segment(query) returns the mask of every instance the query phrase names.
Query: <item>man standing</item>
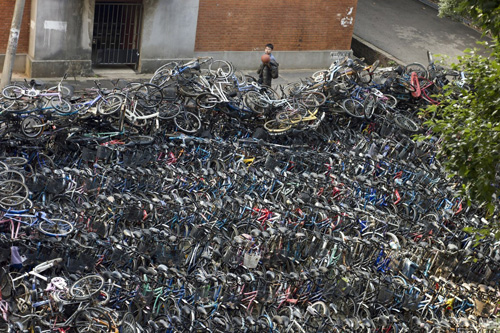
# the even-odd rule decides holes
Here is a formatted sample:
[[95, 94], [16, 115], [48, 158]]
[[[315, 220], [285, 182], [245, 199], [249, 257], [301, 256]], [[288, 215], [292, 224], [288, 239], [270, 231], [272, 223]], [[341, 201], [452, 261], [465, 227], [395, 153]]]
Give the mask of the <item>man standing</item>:
[[273, 44], [268, 43], [265, 47], [265, 52], [261, 59], [262, 62], [257, 72], [259, 76], [258, 82], [263, 85], [269, 86], [270, 88], [273, 78], [277, 78], [279, 74], [278, 69], [279, 64], [277, 62], [272, 52], [274, 48]]

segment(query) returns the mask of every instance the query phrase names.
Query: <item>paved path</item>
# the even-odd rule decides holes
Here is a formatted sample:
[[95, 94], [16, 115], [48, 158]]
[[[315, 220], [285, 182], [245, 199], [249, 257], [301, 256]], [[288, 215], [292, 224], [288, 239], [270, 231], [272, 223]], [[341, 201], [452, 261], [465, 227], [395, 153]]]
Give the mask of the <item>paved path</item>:
[[459, 22], [455, 22], [447, 18], [439, 18], [436, 10], [417, 0], [358, 0], [354, 31], [354, 34], [392, 55], [404, 63], [417, 62], [428, 64], [426, 52], [428, 50], [435, 54], [449, 55], [453, 60], [467, 48], [472, 48], [476, 46], [476, 41], [481, 38], [481, 34]]

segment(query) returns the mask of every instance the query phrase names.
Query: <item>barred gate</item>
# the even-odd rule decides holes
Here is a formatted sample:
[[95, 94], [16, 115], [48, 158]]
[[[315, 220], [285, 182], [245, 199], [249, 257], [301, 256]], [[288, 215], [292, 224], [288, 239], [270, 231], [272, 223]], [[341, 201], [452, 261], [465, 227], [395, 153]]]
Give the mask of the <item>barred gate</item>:
[[95, 7], [92, 54], [92, 61], [93, 65], [112, 65], [117, 64], [137, 66], [139, 55], [140, 35], [142, 23], [142, 14], [143, 10], [142, 3], [128, 2], [124, 2], [96, 1]]

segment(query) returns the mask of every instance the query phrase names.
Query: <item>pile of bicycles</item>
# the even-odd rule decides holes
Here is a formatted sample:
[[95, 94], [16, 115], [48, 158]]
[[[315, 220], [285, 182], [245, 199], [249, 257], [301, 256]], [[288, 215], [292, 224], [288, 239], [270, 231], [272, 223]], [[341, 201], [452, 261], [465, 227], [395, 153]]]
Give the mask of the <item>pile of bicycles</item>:
[[[68, 113], [54, 107], [61, 96], [51, 97], [45, 111], [13, 88], [3, 92], [0, 170], [0, 261], [0, 328], [7, 332], [401, 332], [498, 331], [500, 243], [487, 238], [477, 239], [463, 228], [483, 226], [484, 207], [456, 195], [461, 180], [448, 177], [436, 156], [442, 141], [419, 123], [415, 108], [430, 101], [413, 96], [421, 76], [436, 83], [424, 66], [410, 65], [404, 70], [378, 71], [356, 59], [344, 59], [302, 81], [277, 89], [262, 87], [224, 61], [201, 58], [185, 63], [170, 63], [158, 69], [149, 82], [137, 83], [114, 82], [114, 89], [103, 89], [97, 81], [94, 89], [67, 94]], [[425, 131], [430, 139], [417, 142], [410, 135]], [[433, 76], [438, 77], [444, 70], [435, 67]]]

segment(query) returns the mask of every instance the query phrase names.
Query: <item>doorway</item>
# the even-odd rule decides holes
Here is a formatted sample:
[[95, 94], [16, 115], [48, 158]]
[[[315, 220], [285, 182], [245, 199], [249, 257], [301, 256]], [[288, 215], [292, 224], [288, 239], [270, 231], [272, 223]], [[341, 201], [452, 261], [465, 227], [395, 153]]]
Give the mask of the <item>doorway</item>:
[[142, 1], [102, 1], [96, 0], [95, 6], [93, 35], [92, 46], [92, 65], [97, 66], [124, 65], [130, 65], [136, 70], [140, 54], [139, 51], [143, 8]]

